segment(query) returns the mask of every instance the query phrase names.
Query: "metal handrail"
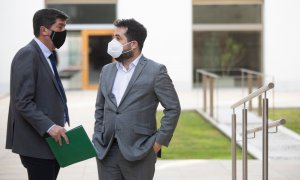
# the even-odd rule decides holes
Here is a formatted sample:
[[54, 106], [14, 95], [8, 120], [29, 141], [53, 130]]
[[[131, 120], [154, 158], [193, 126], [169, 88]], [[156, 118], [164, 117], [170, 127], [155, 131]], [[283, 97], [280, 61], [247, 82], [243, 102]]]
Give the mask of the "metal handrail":
[[271, 89], [274, 88], [274, 83], [269, 83], [269, 84], [260, 88], [247, 96], [243, 98], [237, 102], [232, 105], [231, 108], [233, 108], [233, 109], [241, 105], [254, 98]]
[[196, 72], [196, 73], [200, 73], [211, 77], [214, 78], [218, 78], [219, 76], [213, 73], [211, 73], [205, 70], [201, 69], [197, 69]]
[[[247, 114], [246, 103], [248, 102], [250, 103], [252, 99], [264, 93], [264, 96], [262, 110], [262, 128], [261, 128], [263, 132], [262, 138], [263, 142], [262, 166], [263, 170], [263, 180], [268, 180], [268, 127], [269, 129], [268, 120], [268, 103], [267, 94], [266, 92], [271, 89], [275, 87], [273, 83], [270, 83], [266, 86], [264, 86], [255, 91], [232, 105], [231, 108], [233, 109], [232, 120], [232, 176], [232, 180], [236, 180], [236, 171], [237, 173], [236, 164], [236, 119], [235, 108], [243, 104], [244, 106], [242, 110], [242, 158], [243, 180], [247, 180], [248, 178], [248, 171], [247, 144], [247, 133], [248, 135], [247, 124], [248, 118]], [[279, 122], [283, 124], [283, 121]], [[255, 131], [257, 130], [256, 128]]]
[[209, 72], [203, 69], [196, 69], [196, 80], [198, 83], [199, 79], [199, 75], [197, 74], [202, 74], [203, 92], [203, 111], [206, 112], [207, 108], [207, 87], [209, 90], [209, 114], [212, 118], [214, 115], [214, 97], [213, 93], [214, 89], [214, 81], [216, 78], [217, 80], [219, 76], [215, 74]]
[[[278, 126], [283, 125], [287, 122], [286, 121], [285, 119], [281, 119], [279, 120], [278, 120], [271, 122], [268, 123], [268, 127], [269, 129], [273, 127], [277, 127]], [[247, 129], [247, 134], [254, 133], [260, 131], [264, 130], [263, 129], [263, 127], [261, 126], [257, 127], [256, 127], [252, 129], [248, 130]], [[242, 135], [242, 133], [239, 134]]]
[[243, 72], [250, 74], [251, 74], [259, 76], [265, 76], [265, 74], [260, 72], [255, 71], [243, 68], [240, 68], [240, 71]]
[[[256, 76], [257, 78], [256, 84], [259, 88], [261, 86], [266, 76], [265, 74], [257, 71], [249, 70], [251, 69], [240, 68], [241, 73], [242, 77], [242, 88], [244, 85], [244, 81], [245, 75], [243, 74], [246, 74], [247, 80], [246, 84], [247, 84], [248, 89], [248, 93], [251, 94], [253, 90], [254, 85], [253, 82], [253, 76]], [[262, 114], [261, 108], [262, 100], [261, 96], [258, 96], [258, 110], [257, 114], [261, 116]], [[249, 111], [252, 111], [252, 100], [250, 100], [248, 105]], [[242, 89], [242, 94], [243, 92], [243, 87]], [[274, 82], [274, 79], [271, 81]]]

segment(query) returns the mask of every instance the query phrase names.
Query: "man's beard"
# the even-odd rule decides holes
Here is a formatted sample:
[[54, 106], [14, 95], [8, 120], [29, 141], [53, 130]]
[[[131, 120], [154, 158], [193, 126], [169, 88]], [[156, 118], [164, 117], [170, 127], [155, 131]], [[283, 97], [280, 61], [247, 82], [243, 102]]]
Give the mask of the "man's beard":
[[125, 50], [125, 53], [122, 54], [117, 58], [114, 59], [117, 60], [119, 62], [123, 62], [133, 57], [134, 55], [133, 56], [133, 51], [131, 50]]
[[121, 56], [117, 58], [114, 58], [119, 62], [123, 62], [131, 58], [132, 56], [133, 58], [133, 53], [134, 52], [131, 51], [127, 52], [123, 54], [121, 54]]

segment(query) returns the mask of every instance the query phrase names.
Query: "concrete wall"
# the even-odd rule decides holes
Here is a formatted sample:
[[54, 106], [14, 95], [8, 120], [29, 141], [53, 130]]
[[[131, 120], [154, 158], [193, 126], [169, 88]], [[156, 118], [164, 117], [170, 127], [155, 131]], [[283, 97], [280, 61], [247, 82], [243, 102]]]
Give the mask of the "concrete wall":
[[1, 2], [0, 9], [0, 20], [1, 24], [0, 33], [0, 41], [1, 39], [0, 48], [0, 58], [1, 63], [0, 70], [0, 93], [4, 93], [8, 92], [9, 88], [10, 74], [10, 65], [13, 58], [16, 52], [22, 47], [28, 43], [33, 37], [32, 19], [35, 12], [39, 9], [44, 7], [44, 0], [33, 0], [27, 1], [21, 0], [17, 0], [9, 1], [11, 0], [6, 0]]
[[148, 29], [148, 36], [144, 44], [143, 55], [160, 63], [165, 64], [177, 90], [192, 89], [192, 4], [191, 0], [147, 0], [119, 0], [118, 3], [117, 18], [133, 18], [142, 23]]
[[264, 35], [264, 65], [266, 74], [274, 75], [275, 79], [275, 85], [276, 89], [288, 91], [289, 90], [300, 90], [300, 69], [299, 71], [300, 63], [300, 10], [300, 0], [265, 0], [264, 15], [265, 30]]

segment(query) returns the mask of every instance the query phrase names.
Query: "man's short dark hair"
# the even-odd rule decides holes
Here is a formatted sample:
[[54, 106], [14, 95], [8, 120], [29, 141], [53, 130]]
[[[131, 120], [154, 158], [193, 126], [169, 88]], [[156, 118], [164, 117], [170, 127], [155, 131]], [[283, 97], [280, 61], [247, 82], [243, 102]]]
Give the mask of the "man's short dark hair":
[[133, 40], [138, 42], [139, 49], [142, 50], [144, 43], [145, 40], [147, 36], [147, 31], [145, 27], [140, 23], [138, 22], [134, 19], [117, 19], [114, 23], [115, 26], [121, 28], [119, 27], [123, 27], [127, 28], [127, 33], [126, 31], [125, 35], [127, 38], [128, 42], [133, 41]]
[[57, 19], [67, 20], [69, 18], [68, 15], [61, 11], [56, 9], [49, 8], [47, 9], [42, 9], [36, 12], [33, 17], [33, 26], [34, 34], [37, 38], [39, 36], [40, 32], [40, 26], [46, 26], [44, 27], [49, 28], [56, 22], [56, 18]]

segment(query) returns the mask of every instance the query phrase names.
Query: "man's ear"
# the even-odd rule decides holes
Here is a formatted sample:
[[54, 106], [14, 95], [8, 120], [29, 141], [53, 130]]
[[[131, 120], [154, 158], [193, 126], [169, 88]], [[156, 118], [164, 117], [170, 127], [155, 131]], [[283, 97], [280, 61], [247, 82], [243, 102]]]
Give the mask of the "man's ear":
[[46, 27], [42, 26], [40, 26], [40, 35], [46, 36], [49, 35], [49, 31]]
[[133, 45], [131, 45], [132, 49], [138, 49], [139, 50], [138, 42], [136, 41], [132, 41], [132, 43], [131, 44]]

